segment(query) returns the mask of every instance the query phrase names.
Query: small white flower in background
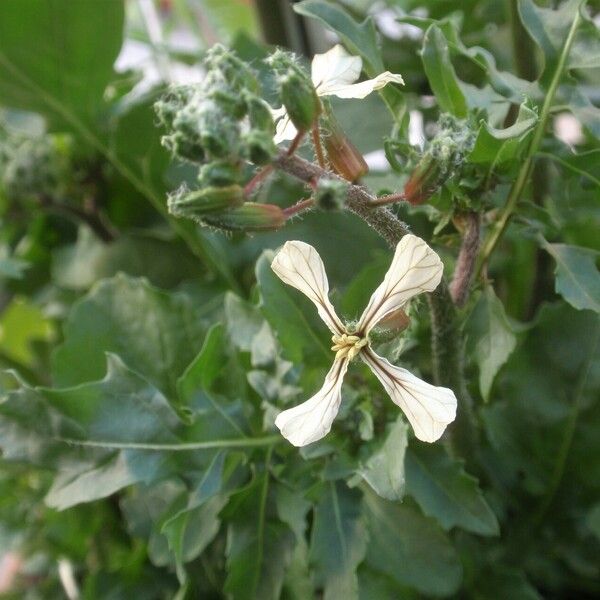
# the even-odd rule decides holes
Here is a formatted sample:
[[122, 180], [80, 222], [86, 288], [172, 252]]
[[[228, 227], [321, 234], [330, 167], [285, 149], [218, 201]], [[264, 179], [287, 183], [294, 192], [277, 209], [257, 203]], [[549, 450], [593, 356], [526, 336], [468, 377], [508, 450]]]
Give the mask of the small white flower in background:
[[[338, 44], [324, 54], [316, 54], [312, 60], [311, 71], [311, 78], [318, 96], [329, 96], [333, 95], [342, 98], [364, 98], [371, 93], [384, 87], [389, 83], [405, 84], [400, 74], [393, 74], [387, 71], [374, 78], [359, 83], [355, 83], [360, 76], [362, 69], [362, 61], [361, 57], [348, 54], [342, 46]], [[272, 111], [274, 119], [278, 120], [274, 140], [277, 145], [286, 140], [292, 140], [298, 132], [287, 116], [284, 106]]]
[[296, 446], [303, 446], [319, 440], [329, 432], [340, 405], [342, 383], [350, 361], [356, 357], [361, 358], [378, 378], [394, 403], [400, 407], [411, 424], [417, 438], [427, 442], [437, 441], [456, 414], [457, 400], [451, 389], [431, 385], [421, 380], [405, 369], [395, 366], [375, 353], [370, 344], [369, 333], [378, 322], [405, 305], [413, 296], [434, 290], [441, 280], [443, 265], [438, 255], [421, 239], [413, 235], [406, 235], [398, 244], [390, 267], [382, 283], [375, 291], [357, 324], [351, 328], [341, 322], [328, 298], [329, 286], [323, 263], [315, 248], [301, 241], [288, 241], [276, 255], [271, 266], [280, 279], [305, 294], [316, 306], [320, 316], [331, 331], [335, 358], [322, 388], [307, 401], [278, 415], [275, 421], [283, 436]]

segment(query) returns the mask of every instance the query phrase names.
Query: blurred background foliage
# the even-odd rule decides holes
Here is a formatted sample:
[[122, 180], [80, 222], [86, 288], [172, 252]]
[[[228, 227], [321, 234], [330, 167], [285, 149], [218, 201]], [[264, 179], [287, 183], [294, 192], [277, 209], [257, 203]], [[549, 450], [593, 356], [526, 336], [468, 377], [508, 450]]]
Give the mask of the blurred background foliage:
[[[451, 597], [484, 599], [595, 598], [600, 594], [600, 356], [598, 347], [600, 300], [600, 46], [598, 3], [470, 0], [323, 1], [163, 0], [3, 0], [0, 7], [0, 427], [0, 598], [97, 598], [372, 599]], [[391, 255], [375, 232], [350, 213], [311, 212], [273, 233], [225, 235], [168, 215], [166, 193], [196, 177], [190, 166], [172, 159], [163, 146], [152, 103], [172, 84], [203, 81], [202, 56], [217, 41], [230, 46], [269, 83], [263, 59], [274, 45], [287, 46], [308, 61], [340, 39], [350, 52], [376, 59], [407, 82], [394, 116], [380, 97], [332, 103], [338, 120], [372, 167], [362, 182], [375, 193], [400, 191], [436, 130], [440, 113], [454, 114], [473, 135], [474, 149], [425, 205], [398, 204], [393, 210], [438, 250], [451, 274], [459, 250], [465, 213], [480, 215], [485, 241], [493, 233], [538, 132], [533, 169], [503, 234], [486, 258], [460, 317], [476, 426], [470, 453], [461, 456], [447, 442], [429, 446], [415, 440], [398, 412], [366, 370], [353, 369], [346, 381], [341, 415], [327, 439], [298, 451], [274, 434], [273, 415], [317, 390], [330, 361], [327, 336], [311, 307], [270, 273], [270, 252], [290, 238], [315, 244], [327, 265], [335, 306], [352, 319], [385, 273]], [[386, 354], [431, 380], [430, 324], [425, 302], [412, 306], [410, 330]], [[260, 200], [287, 205], [303, 196], [301, 184], [280, 175], [260, 191]], [[575, 18], [580, 18], [567, 58], [562, 51]], [[549, 95], [548, 120], [537, 128]]]

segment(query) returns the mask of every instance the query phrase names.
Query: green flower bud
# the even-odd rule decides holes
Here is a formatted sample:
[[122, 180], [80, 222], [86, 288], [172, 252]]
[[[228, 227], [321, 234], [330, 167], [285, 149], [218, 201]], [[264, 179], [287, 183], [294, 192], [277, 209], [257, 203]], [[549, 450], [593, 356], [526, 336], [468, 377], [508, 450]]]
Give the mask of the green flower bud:
[[243, 189], [237, 185], [231, 185], [224, 187], [211, 187], [194, 191], [190, 191], [184, 187], [168, 197], [168, 208], [170, 213], [176, 216], [186, 217], [201, 221], [206, 215], [214, 212], [223, 211], [242, 205], [244, 201], [244, 196]]
[[337, 210], [342, 209], [345, 203], [348, 189], [348, 185], [343, 181], [331, 179], [319, 179], [314, 195], [315, 202], [317, 206], [324, 210]]
[[264, 131], [272, 136], [275, 134], [275, 125], [269, 105], [261, 98], [251, 94], [247, 94], [245, 98], [249, 120], [252, 128]]
[[244, 88], [256, 93], [259, 88], [258, 82], [254, 73], [245, 62], [241, 60], [231, 51], [220, 44], [215, 44], [207, 53], [204, 62], [207, 70], [220, 73], [230, 86], [240, 93]]
[[239, 147], [240, 128], [237, 122], [228, 117], [221, 108], [213, 102], [206, 101], [199, 108], [197, 125], [200, 132], [200, 138], [202, 145], [209, 156], [216, 158], [224, 158], [228, 156], [235, 156]]
[[239, 163], [232, 163], [225, 160], [216, 160], [205, 164], [201, 167], [198, 179], [199, 184], [203, 187], [215, 186], [222, 187], [237, 183], [241, 178], [241, 167]]
[[428, 148], [417, 164], [404, 187], [404, 195], [407, 201], [413, 204], [420, 204], [428, 199], [453, 175], [463, 162], [464, 158], [472, 149], [475, 137], [467, 122], [446, 114], [441, 116], [438, 123], [439, 127], [438, 133], [431, 141]]
[[305, 131], [311, 128], [311, 127], [319, 115], [321, 109], [319, 100], [313, 85], [307, 78], [294, 71], [289, 71], [286, 74], [278, 78], [279, 94], [282, 102], [285, 107], [289, 117], [296, 128], [300, 131]]
[[164, 136], [161, 139], [161, 143], [170, 151], [175, 155], [191, 162], [200, 163], [204, 161], [206, 157], [206, 154], [200, 142], [194, 143], [186, 136], [182, 132], [177, 132], [170, 135]]
[[281, 208], [275, 205], [254, 203], [246, 203], [241, 206], [222, 213], [217, 213], [208, 215], [203, 218], [203, 222], [216, 228], [229, 231], [247, 231], [245, 232], [276, 230], [285, 224], [285, 216]]
[[250, 130], [244, 135], [243, 140], [245, 154], [249, 161], [257, 165], [263, 165], [271, 162], [278, 151], [274, 143], [272, 134], [259, 130]]

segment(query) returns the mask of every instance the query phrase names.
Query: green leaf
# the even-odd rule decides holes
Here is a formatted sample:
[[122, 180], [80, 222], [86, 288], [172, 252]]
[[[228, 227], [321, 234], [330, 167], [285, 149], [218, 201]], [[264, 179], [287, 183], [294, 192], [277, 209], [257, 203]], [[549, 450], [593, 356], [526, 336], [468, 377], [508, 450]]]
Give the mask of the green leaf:
[[362, 57], [365, 62], [365, 69], [370, 77], [374, 77], [384, 70], [383, 64], [377, 42], [377, 33], [372, 18], [368, 17], [361, 23], [357, 23], [348, 13], [338, 6], [322, 0], [305, 0], [294, 5], [295, 12], [304, 16], [317, 19], [328, 28], [339, 34], [343, 42], [351, 53]]
[[29, 366], [33, 364], [35, 357], [32, 351], [32, 343], [36, 341], [50, 341], [54, 335], [54, 328], [51, 321], [46, 317], [40, 309], [24, 297], [15, 297], [4, 310], [0, 317], [0, 352], [14, 361]]
[[358, 583], [355, 570], [365, 556], [367, 540], [366, 530], [362, 514], [362, 494], [357, 490], [350, 489], [342, 482], [329, 482], [316, 508], [310, 546], [310, 559], [314, 567], [317, 584], [324, 587], [324, 600], [336, 600], [341, 597], [350, 600], [358, 597]]
[[173, 240], [163, 239], [150, 235], [140, 235], [122, 236], [110, 244], [102, 243], [88, 228], [80, 228], [76, 244], [59, 248], [53, 253], [52, 272], [53, 280], [61, 287], [77, 290], [87, 290], [100, 279], [111, 277], [120, 272], [133, 276], [146, 276], [151, 284], [163, 288], [172, 288], [186, 279], [190, 279], [198, 274], [197, 260], [182, 246]]
[[299, 292], [283, 283], [271, 270], [272, 254], [266, 252], [261, 255], [256, 265], [256, 276], [260, 294], [260, 309], [273, 329], [274, 333], [282, 347], [285, 357], [297, 364], [304, 360], [308, 365], [328, 366], [334, 358], [327, 342], [328, 334], [326, 327], [318, 317], [316, 308]]
[[496, 129], [484, 122], [480, 128], [473, 148], [468, 158], [470, 162], [489, 164], [493, 168], [513, 160], [524, 150], [526, 140], [538, 120], [537, 114], [524, 103], [520, 107], [516, 122], [510, 127], [503, 129]]
[[122, 0], [106, 0], [102, 2], [74, 2], [67, 0], [48, 2], [44, 0], [6, 0], [0, 4], [0, 103], [21, 109], [42, 113], [61, 126], [70, 121], [67, 112], [88, 123], [97, 117], [103, 101], [103, 93], [113, 74], [113, 66], [122, 44], [124, 21], [124, 4]]
[[[368, 17], [361, 23], [357, 23], [348, 13], [338, 6], [322, 0], [305, 0], [294, 4], [294, 10], [301, 15], [316, 19], [340, 36], [343, 43], [352, 54], [360, 56], [364, 62], [364, 69], [370, 78], [374, 78], [385, 70], [377, 40], [377, 33], [372, 18]], [[406, 107], [403, 94], [392, 84], [383, 88], [379, 93], [388, 107], [393, 117], [399, 125], [403, 125], [406, 114]]]
[[425, 518], [415, 509], [407, 505], [392, 504], [370, 493], [366, 495], [366, 510], [369, 534], [367, 561], [371, 568], [385, 574], [402, 586], [408, 586], [427, 596], [450, 596], [458, 590], [462, 579], [462, 568], [455, 550], [442, 530], [431, 521]]
[[22, 279], [25, 271], [30, 267], [29, 263], [21, 259], [10, 256], [7, 248], [3, 246], [0, 246], [0, 282], [3, 279]]
[[183, 372], [200, 348], [203, 336], [203, 324], [199, 316], [200, 307], [194, 307], [188, 298], [180, 294], [166, 294], [153, 287], [143, 280], [119, 275], [111, 279], [100, 282], [84, 297], [74, 305], [64, 326], [65, 341], [55, 352], [53, 358], [53, 369], [56, 384], [62, 386], [73, 385], [101, 377], [104, 369], [104, 352], [115, 352], [134, 370], [140, 373], [165, 393], [175, 396], [177, 378]]
[[404, 494], [405, 474], [404, 458], [408, 440], [408, 427], [401, 416], [392, 426], [381, 448], [370, 457], [360, 472], [362, 476], [378, 495], [389, 500], [401, 500]]
[[514, 330], [505, 313], [503, 304], [496, 296], [492, 287], [488, 286], [476, 308], [474, 318], [479, 324], [478, 340], [475, 351], [475, 359], [480, 369], [479, 384], [483, 399], [488, 400], [494, 379], [499, 370], [516, 347], [516, 338]]
[[286, 569], [291, 559], [294, 542], [294, 535], [290, 529], [276, 518], [268, 472], [264, 472], [256, 476], [250, 486], [233, 497], [227, 509], [229, 525], [226, 553], [227, 559], [227, 577], [225, 582], [224, 591], [235, 600], [254, 600], [258, 598], [266, 600], [275, 600], [279, 598]]
[[225, 297], [224, 305], [228, 332], [231, 340], [241, 351], [250, 352], [252, 348], [252, 341], [259, 332], [264, 322], [264, 318], [257, 307], [229, 291]]
[[447, 39], [441, 29], [435, 25], [431, 25], [426, 31], [421, 54], [424, 68], [429, 82], [441, 109], [462, 118], [467, 116], [467, 104], [453, 66], [451, 62]]
[[[563, 3], [555, 10], [539, 6], [532, 0], [519, 0], [518, 8], [522, 23], [530, 35], [542, 50], [545, 60], [545, 64], [541, 78], [545, 83], [550, 78], [555, 70], [571, 26], [578, 12], [582, 10], [583, 0], [568, 0]], [[567, 59], [566, 68], [577, 68], [596, 67], [600, 65], [600, 53], [598, 49], [599, 36], [597, 31], [592, 31], [593, 25], [587, 16], [580, 25]]]
[[543, 237], [540, 241], [542, 247], [556, 260], [556, 276], [555, 289], [570, 305], [579, 310], [590, 309], [600, 314], [600, 273], [596, 265], [600, 252], [591, 249], [563, 244], [550, 244]]
[[499, 527], [496, 517], [485, 500], [476, 479], [465, 472], [462, 463], [450, 457], [441, 445], [429, 445], [413, 442], [406, 454], [405, 464], [406, 474], [406, 491], [418, 502], [425, 514], [435, 518], [447, 532], [455, 526], [480, 535], [499, 535]]
[[358, 318], [362, 313], [367, 305], [372, 293], [383, 280], [390, 263], [390, 258], [383, 253], [367, 265], [351, 280], [342, 297], [340, 305], [344, 315], [350, 319]]

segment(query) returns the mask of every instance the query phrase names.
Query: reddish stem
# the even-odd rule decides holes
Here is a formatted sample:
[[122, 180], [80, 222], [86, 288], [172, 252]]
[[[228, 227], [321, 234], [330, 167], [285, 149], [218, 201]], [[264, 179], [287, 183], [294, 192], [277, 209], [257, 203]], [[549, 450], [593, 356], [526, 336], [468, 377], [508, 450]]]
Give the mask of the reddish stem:
[[295, 153], [304, 137], [304, 136], [306, 132], [304, 131], [298, 131], [295, 137], [292, 141], [287, 151], [287, 157], [291, 156]]
[[311, 197], [300, 201], [293, 205], [289, 207], [283, 209], [282, 211], [286, 219], [287, 220], [313, 207], [314, 201]]
[[274, 169], [273, 165], [267, 165], [260, 170], [259, 170], [245, 186], [244, 189], [244, 196], [249, 197], [257, 186], [264, 181], [273, 170]]
[[370, 206], [377, 207], [384, 206], [400, 201], [407, 200], [403, 192], [398, 192], [400, 193], [391, 194], [379, 197], [374, 199], [370, 202]]
[[318, 123], [314, 123], [311, 131], [312, 139], [315, 151], [318, 164], [322, 168], [326, 168], [326, 164], [323, 149], [320, 138], [319, 131]]

